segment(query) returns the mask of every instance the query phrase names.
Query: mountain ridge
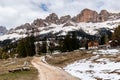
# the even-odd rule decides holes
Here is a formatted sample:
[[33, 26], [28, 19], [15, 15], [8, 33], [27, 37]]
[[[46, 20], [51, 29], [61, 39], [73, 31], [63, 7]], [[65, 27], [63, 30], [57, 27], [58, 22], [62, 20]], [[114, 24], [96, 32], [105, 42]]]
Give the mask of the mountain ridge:
[[[99, 22], [103, 22], [109, 20], [109, 19], [114, 20], [120, 18], [120, 13], [110, 13], [106, 10], [101, 10], [101, 12], [99, 13], [93, 10], [89, 9], [85, 8], [87, 9], [84, 9], [77, 15], [73, 17], [72, 17], [69, 15], [62, 16], [59, 18], [57, 14], [53, 13], [49, 14], [45, 19], [38, 18], [34, 20], [31, 24], [32, 26], [41, 27], [45, 27], [51, 25], [53, 23], [54, 24], [58, 24], [58, 25], [71, 22], [79, 23], [82, 22], [93, 22], [94, 23]], [[23, 24], [22, 26], [24, 26]]]
[[[26, 37], [26, 36], [31, 34], [34, 33], [38, 35], [41, 35], [50, 33], [54, 34], [59, 33], [58, 36], [61, 35], [65, 35], [68, 33], [66, 32], [77, 30], [81, 30], [81, 29], [87, 33], [91, 35], [95, 35], [98, 34], [99, 29], [102, 28], [107, 28], [105, 29], [110, 28], [108, 29], [112, 30], [119, 25], [120, 25], [120, 13], [110, 13], [106, 10], [101, 10], [101, 12], [99, 13], [93, 10], [87, 9], [87, 8], [83, 10], [79, 13], [79, 14], [73, 17], [72, 17], [69, 15], [62, 16], [59, 18], [57, 14], [53, 13], [52, 13], [44, 19], [39, 18], [34, 20], [32, 23], [26, 23], [22, 25], [15, 27], [17, 28], [11, 29], [7, 32], [7, 34], [3, 36], [1, 40], [8, 39], [12, 39], [18, 37], [17, 39]], [[6, 38], [5, 36], [6, 36], [8, 37]]]

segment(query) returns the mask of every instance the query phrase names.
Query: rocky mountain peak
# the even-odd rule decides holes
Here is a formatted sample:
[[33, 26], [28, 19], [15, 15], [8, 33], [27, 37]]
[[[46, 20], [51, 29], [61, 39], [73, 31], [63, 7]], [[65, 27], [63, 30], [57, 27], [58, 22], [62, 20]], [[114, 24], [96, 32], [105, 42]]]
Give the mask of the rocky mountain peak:
[[108, 19], [110, 15], [110, 13], [106, 10], [101, 10], [100, 15], [99, 13], [100, 19], [101, 21], [105, 21], [108, 20]]
[[101, 10], [100, 14], [111, 14], [106, 10]]
[[34, 20], [32, 24], [38, 27], [43, 27], [47, 26], [47, 25], [43, 19], [38, 19]]
[[79, 14], [75, 17], [73, 19], [74, 21], [79, 22], [100, 22], [107, 21], [110, 15], [110, 13], [106, 10], [100, 10], [102, 11], [98, 14], [96, 11], [92, 10], [85, 8], [87, 9], [82, 10], [80, 14]]
[[8, 29], [7, 31], [6, 27], [2, 26], [0, 26], [0, 35], [5, 35], [3, 34], [7, 33]]
[[[5, 38], [4, 39], [0, 38], [0, 40], [11, 39], [17, 38], [16, 39], [25, 37], [32, 34], [37, 35], [39, 35], [43, 37], [49, 36], [48, 37], [52, 35], [50, 34], [55, 34], [57, 36], [61, 35], [65, 35], [70, 31], [74, 31], [80, 29], [83, 33], [87, 32], [85, 33], [92, 35], [96, 35], [100, 28], [102, 27], [106, 27], [108, 29], [112, 30], [111, 26], [112, 28], [116, 27], [116, 25], [120, 25], [120, 13], [109, 13], [108, 11], [104, 10], [103, 10], [99, 13], [96, 12], [96, 11], [88, 9], [85, 9], [83, 10], [77, 15], [71, 18], [71, 16], [70, 15], [62, 16], [59, 18], [58, 17], [55, 13], [53, 13], [48, 16], [44, 19], [39, 18], [35, 20], [31, 23], [27, 23], [19, 26], [14, 29], [10, 29], [7, 33], [8, 34], [3, 35]], [[0, 33], [5, 30], [3, 28], [1, 29], [0, 27]], [[86, 23], [88, 22], [94, 22], [92, 23]], [[108, 21], [104, 23], [103, 21]], [[80, 23], [80, 22], [84, 22], [85, 23]], [[14, 35], [18, 35], [19, 36], [14, 36]], [[114, 20], [116, 21], [113, 21]]]
[[14, 29], [16, 30], [23, 29], [30, 30], [35, 26], [30, 25], [32, 24], [26, 23], [24, 24], [19, 26]]
[[89, 9], [84, 9], [81, 13], [81, 17], [82, 15], [81, 20], [83, 22], [97, 22], [98, 14], [97, 12]]
[[93, 10], [86, 8], [82, 10], [81, 13], [88, 12], [92, 12]]
[[64, 16], [60, 17], [60, 21], [59, 19], [60, 23], [62, 23], [62, 24], [67, 22], [71, 20], [71, 16], [69, 15]]
[[82, 10], [76, 17], [75, 15], [72, 19], [70, 15], [62, 16], [59, 18], [57, 14], [53, 13], [52, 13], [49, 15], [44, 19], [39, 18], [33, 21], [34, 22], [30, 24], [28, 23], [22, 25], [17, 27], [16, 29], [15, 27], [15, 30], [19, 29], [23, 29], [30, 30], [34, 28], [45, 27], [49, 26], [48, 27], [52, 24], [52, 23], [58, 25], [63, 24], [63, 27], [68, 26], [74, 26], [73, 22], [74, 23], [85, 22], [95, 22], [93, 23], [97, 22], [101, 22], [106, 21], [111, 19], [112, 21], [114, 17], [114, 19], [116, 19], [120, 18], [120, 14], [114, 14], [110, 13], [106, 10], [100, 10], [102, 11], [98, 14], [96, 11], [89, 9], [85, 8], [87, 9]]
[[46, 17], [45, 21], [50, 24], [52, 23], [57, 24], [58, 24], [58, 22], [59, 18], [58, 18], [57, 14], [54, 13], [50, 14], [50, 15]]
[[97, 22], [98, 20], [98, 18], [99, 16], [97, 12], [89, 9], [85, 9], [81, 11], [81, 13], [76, 16], [76, 22]]

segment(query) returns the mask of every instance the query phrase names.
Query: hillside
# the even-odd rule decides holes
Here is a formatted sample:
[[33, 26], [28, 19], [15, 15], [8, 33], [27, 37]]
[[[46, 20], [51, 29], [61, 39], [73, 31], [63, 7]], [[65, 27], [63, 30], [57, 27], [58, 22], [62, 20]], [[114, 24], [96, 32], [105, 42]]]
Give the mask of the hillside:
[[109, 13], [108, 11], [104, 10], [103, 10], [99, 13], [98, 13], [95, 11], [89, 9], [85, 9], [81, 11], [78, 15], [73, 17], [73, 18], [69, 15], [63, 16], [59, 18], [57, 15], [58, 14], [53, 13], [48, 16], [44, 19], [37, 19], [35, 20], [31, 23], [26, 23], [13, 29], [11, 29], [7, 32], [8, 33], [2, 36], [0, 36], [0, 41], [6, 40], [7, 39], [11, 39], [18, 40], [19, 38], [23, 38], [31, 34], [33, 34], [37, 36], [39, 35], [43, 35], [47, 37], [46, 34], [53, 34], [57, 36], [62, 36], [66, 35], [69, 31], [81, 31], [81, 30], [87, 34], [91, 35], [95, 35], [99, 36], [101, 29], [103, 29], [103, 28], [112, 32], [113, 32], [114, 28], [118, 26], [119, 24], [120, 26], [120, 14], [118, 13]]
[[120, 56], [119, 58], [120, 52], [120, 48], [116, 48], [118, 49], [106, 49], [90, 50], [77, 50], [70, 52], [63, 53], [59, 54], [54, 54], [50, 56], [47, 57], [46, 60], [49, 64], [54, 65], [60, 67], [62, 67], [65, 71], [74, 76], [79, 78], [81, 80], [119, 80], [120, 78], [120, 68], [119, 70], [120, 62]]

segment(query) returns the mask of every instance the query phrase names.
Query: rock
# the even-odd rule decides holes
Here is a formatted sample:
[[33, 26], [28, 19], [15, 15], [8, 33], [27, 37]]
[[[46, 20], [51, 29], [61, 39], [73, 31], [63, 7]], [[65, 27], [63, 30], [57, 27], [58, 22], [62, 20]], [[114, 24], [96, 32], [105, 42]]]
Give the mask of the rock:
[[81, 13], [76, 16], [76, 20], [74, 21], [79, 22], [97, 22], [99, 18], [99, 16], [97, 12], [89, 9], [85, 9], [81, 11]]
[[110, 15], [110, 13], [108, 11], [104, 10], [102, 10], [99, 15], [99, 16], [100, 21], [104, 22], [102, 21], [107, 21]]
[[59, 23], [61, 23], [62, 24], [67, 22], [71, 20], [71, 16], [69, 15], [64, 16], [60, 17]]
[[89, 9], [85, 9], [81, 11], [81, 13], [71, 19], [75, 22], [98, 22], [107, 21], [110, 15], [110, 13], [108, 11], [104, 10], [101, 11], [99, 15], [96, 11], [94, 11]]
[[8, 70], [8, 72], [13, 72], [11, 73], [22, 71], [22, 68], [18, 68], [14, 69]]
[[25, 71], [30, 71], [30, 67], [23, 67], [22, 70]]
[[8, 70], [8, 72], [12, 73], [16, 72], [25, 71], [30, 71], [30, 67], [20, 67], [22, 68], [17, 68]]
[[[29, 24], [30, 23], [27, 23], [17, 27], [17, 28], [14, 29], [10, 29], [7, 33], [7, 34], [11, 34], [15, 33], [23, 37], [19, 37], [22, 38], [26, 36], [32, 35], [36, 36], [34, 35], [38, 35], [42, 36], [43, 39], [45, 35], [46, 37], [47, 35], [47, 37], [53, 33], [54, 35], [54, 31], [56, 35], [60, 34], [60, 33], [64, 32], [64, 30], [60, 30], [59, 32], [59, 30], [55, 31], [57, 29], [54, 29], [58, 26], [59, 27], [72, 26], [77, 27], [75, 26], [80, 27], [81, 27], [81, 25], [79, 26], [79, 24], [77, 23], [84, 22], [101, 22], [109, 20], [109, 21], [120, 19], [120, 13], [109, 13], [108, 11], [104, 10], [103, 10], [98, 14], [96, 11], [88, 9], [85, 9], [83, 10], [77, 15], [71, 18], [71, 16], [69, 15], [63, 16], [59, 18], [58, 15], [57, 15], [54, 13], [51, 14], [44, 19], [37, 19], [33, 21], [33, 22]], [[112, 26], [116, 24], [120, 24], [120, 22], [113, 22], [106, 24]], [[2, 32], [3, 30], [4, 32], [4, 30], [0, 28]], [[8, 38], [12, 37], [10, 36], [11, 37], [6, 37]], [[98, 26], [93, 26], [96, 27]], [[101, 26], [104, 27], [106, 26]], [[90, 27], [89, 25], [88, 27]], [[16, 38], [18, 38], [17, 36]], [[43, 28], [40, 28], [41, 27]]]
[[54, 13], [50, 14], [50, 15], [46, 17], [45, 21], [49, 24], [54, 23], [54, 24], [58, 24], [59, 19], [57, 15]]
[[28, 23], [26, 23], [22, 25], [15, 28], [15, 30], [21, 29], [32, 30], [33, 27], [34, 29], [34, 26], [32, 26]]
[[43, 27], [47, 26], [47, 25], [43, 19], [38, 19], [34, 20], [32, 24], [38, 27]]

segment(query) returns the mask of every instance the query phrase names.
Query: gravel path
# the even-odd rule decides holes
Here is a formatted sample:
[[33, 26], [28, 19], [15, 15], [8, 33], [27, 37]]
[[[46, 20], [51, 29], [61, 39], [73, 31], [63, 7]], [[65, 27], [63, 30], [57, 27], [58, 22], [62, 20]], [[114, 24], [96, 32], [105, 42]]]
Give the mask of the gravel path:
[[39, 76], [39, 80], [80, 80], [72, 76], [63, 70], [56, 67], [50, 65], [43, 62], [42, 61], [42, 57], [34, 57], [34, 60], [33, 58], [32, 63], [37, 70], [38, 68]]

